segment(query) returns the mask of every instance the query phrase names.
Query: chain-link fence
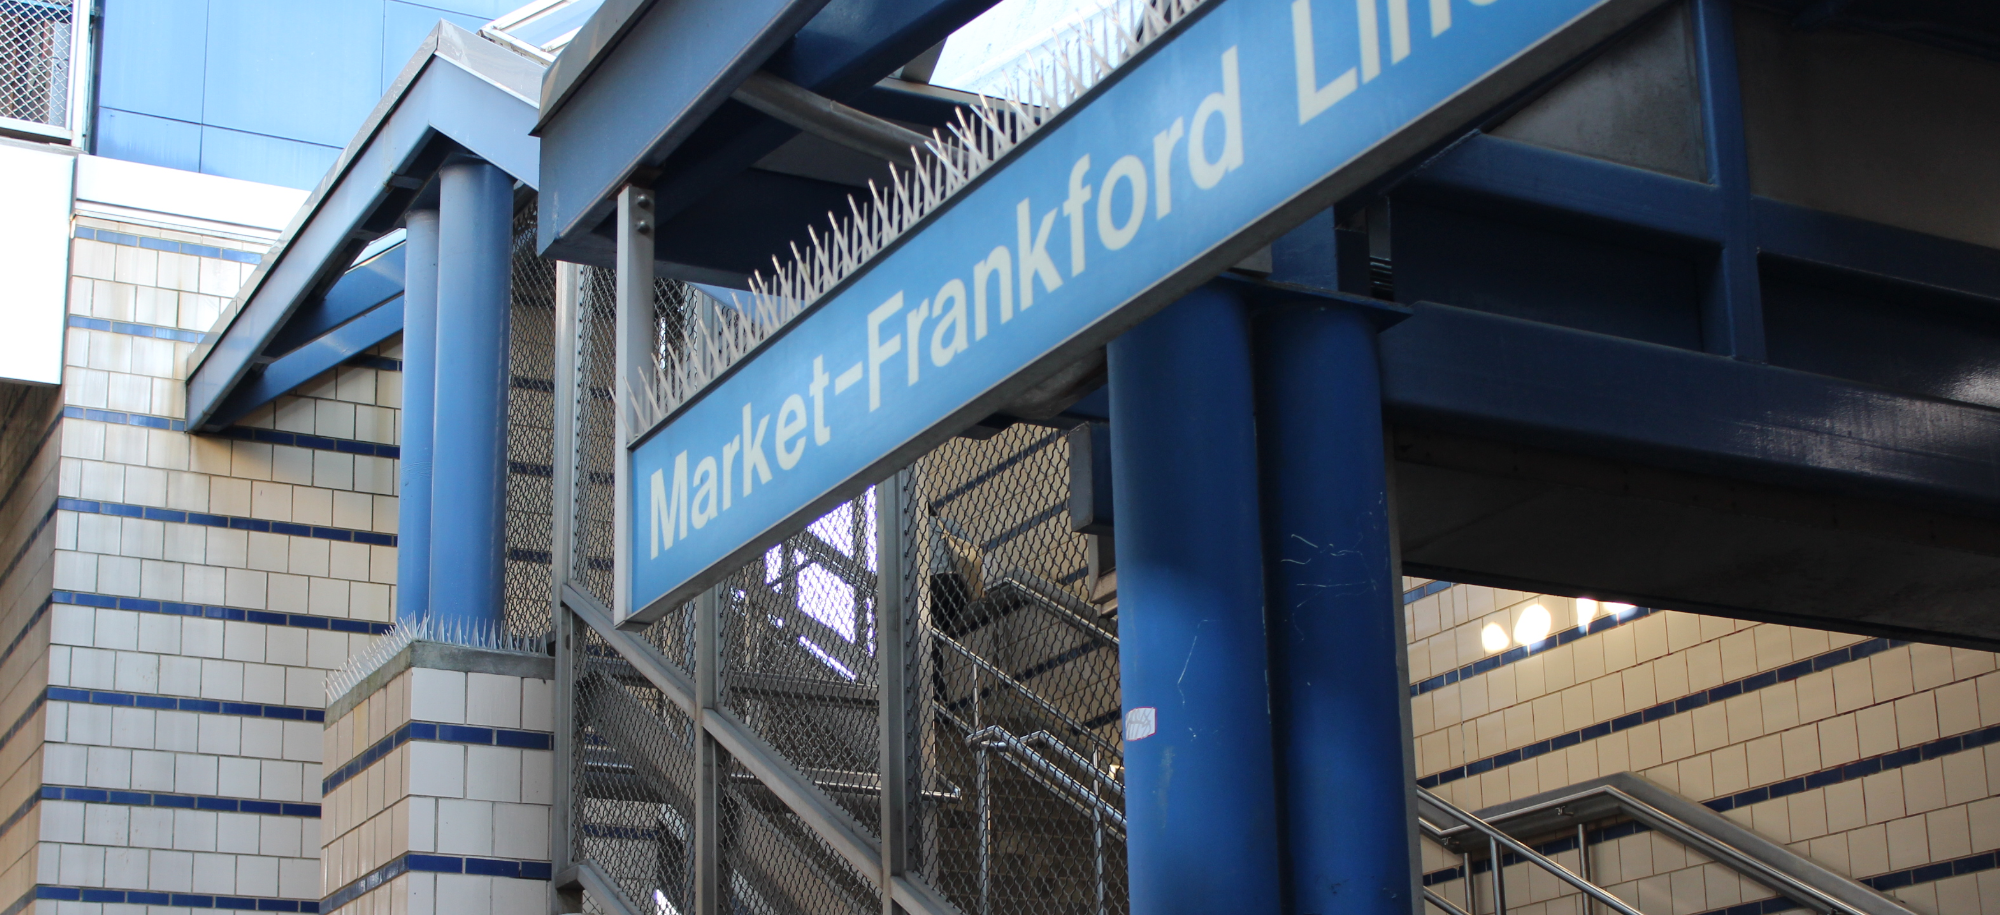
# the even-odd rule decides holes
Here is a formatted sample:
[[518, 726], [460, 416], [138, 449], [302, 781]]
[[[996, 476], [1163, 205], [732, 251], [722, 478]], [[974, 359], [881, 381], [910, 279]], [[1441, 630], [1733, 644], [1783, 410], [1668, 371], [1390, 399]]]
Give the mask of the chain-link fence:
[[609, 876], [636, 911], [648, 915], [693, 911], [692, 854], [697, 734], [692, 719], [620, 657], [603, 638], [586, 629], [575, 642], [574, 727], [572, 742], [571, 854], [578, 860], [592, 860]]
[[[609, 607], [615, 604], [615, 459], [622, 443], [616, 441], [617, 328], [615, 272], [609, 269], [584, 267], [577, 292], [577, 317], [572, 538], [571, 581]], [[696, 297], [685, 285], [663, 278], [655, 283], [652, 351], [657, 361], [665, 359], [665, 341], [682, 340]]]
[[40, 0], [0, 0], [0, 116], [55, 127], [68, 127], [71, 88], [73, 8], [71, 2]]
[[880, 785], [880, 739], [874, 608], [877, 580], [875, 516], [872, 492], [840, 506], [736, 572], [720, 589], [721, 704], [756, 732], [869, 831], [878, 832]]
[[536, 208], [532, 200], [515, 215], [512, 240], [509, 348], [510, 381], [507, 434], [508, 457], [504, 618], [507, 633], [543, 637], [551, 632], [551, 557], [554, 504], [555, 321], [557, 272], [555, 262], [536, 255]]
[[[1096, 580], [1086, 537], [1072, 532], [1067, 509], [1070, 451], [1061, 429], [1018, 424], [986, 440], [953, 439], [892, 480], [906, 513], [888, 538], [877, 530], [876, 489], [848, 501], [738, 569], [712, 591], [716, 619], [717, 706], [866, 834], [881, 839], [882, 678], [900, 675], [905, 685], [910, 809], [906, 822], [913, 871], [967, 913], [1123, 914], [1126, 904], [1115, 591]], [[590, 632], [577, 642], [572, 853], [605, 869], [638, 915], [691, 911], [695, 761], [702, 728], [637, 676], [601, 636]], [[723, 912], [832, 913], [880, 911], [880, 875], [860, 872], [747, 767], [718, 749], [717, 849]], [[580, 284], [578, 312], [573, 582], [608, 605], [614, 598], [615, 282], [609, 271], [585, 269]], [[905, 669], [881, 670], [876, 614], [882, 543], [902, 545]], [[689, 602], [644, 629], [639, 638], [690, 678], [696, 673], [696, 603]], [[707, 302], [686, 287], [663, 280], [656, 292], [653, 353], [660, 362], [684, 356], [664, 348]]]
[[1086, 538], [1071, 531], [1067, 510], [1069, 450], [1060, 430], [1018, 424], [988, 440], [953, 439], [915, 463], [907, 476], [905, 531], [906, 606], [914, 624], [911, 657], [917, 673], [910, 718], [919, 753], [915, 848], [918, 869], [966, 913], [1123, 913], [1126, 909], [1117, 647], [1115, 621], [1090, 602]]

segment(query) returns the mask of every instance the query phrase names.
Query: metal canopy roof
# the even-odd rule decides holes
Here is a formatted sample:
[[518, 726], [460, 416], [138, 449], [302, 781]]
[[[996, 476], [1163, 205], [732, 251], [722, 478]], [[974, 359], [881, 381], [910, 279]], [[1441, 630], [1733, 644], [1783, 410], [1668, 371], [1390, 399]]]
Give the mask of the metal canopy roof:
[[886, 163], [807, 135], [729, 98], [758, 69], [831, 99], [923, 131], [944, 124], [967, 95], [888, 77], [993, 4], [987, 0], [608, 0], [551, 65], [542, 85], [543, 116], [536, 129], [547, 149], [539, 239], [544, 255], [606, 266], [613, 260], [608, 224], [617, 188], [637, 177], [654, 185], [660, 216], [656, 258], [664, 275], [740, 287], [748, 275], [829, 211], [846, 211], [846, 197], [886, 172]]
[[[400, 329], [401, 252], [386, 253], [357, 268], [354, 261], [368, 243], [399, 227], [404, 213], [450, 156], [464, 153], [486, 160], [533, 188], [540, 180], [539, 144], [531, 135], [542, 66], [447, 22], [438, 23], [274, 247], [218, 321], [219, 332], [190, 356], [187, 418], [190, 429], [214, 429]], [[366, 277], [393, 269], [393, 294]]]

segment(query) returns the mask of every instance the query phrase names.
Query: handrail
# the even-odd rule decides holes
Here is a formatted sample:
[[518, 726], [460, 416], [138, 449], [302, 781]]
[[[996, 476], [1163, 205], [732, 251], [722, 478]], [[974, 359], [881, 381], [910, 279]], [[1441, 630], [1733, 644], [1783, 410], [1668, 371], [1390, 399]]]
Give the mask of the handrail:
[[[1484, 835], [1494, 848], [1492, 866], [1496, 888], [1499, 884], [1503, 861], [1498, 851], [1503, 848], [1541, 867], [1559, 879], [1621, 915], [1644, 915], [1604, 890], [1590, 883], [1559, 864], [1465, 811], [1419, 786], [1420, 796], [1464, 825]], [[1442, 830], [1420, 818], [1419, 822], [1434, 840], [1443, 841]], [[1467, 887], [1470, 887], [1471, 873], [1466, 873]]]
[[1125, 795], [1122, 783], [1108, 773], [1099, 769], [1090, 761], [1045, 730], [1039, 730], [1019, 737], [1023, 743], [1029, 745], [1042, 745], [1062, 756], [1077, 766], [1090, 772], [1095, 779], [1121, 798]]
[[1115, 649], [1119, 647], [1118, 637], [1106, 631], [1087, 617], [1087, 613], [1094, 614], [1096, 610], [1060, 586], [1039, 575], [1018, 567], [1012, 567], [999, 577], [995, 584], [1013, 583], [1030, 597], [1039, 599], [1042, 609], [1086, 635]]
[[1450, 902], [1428, 888], [1424, 888], [1422, 892], [1425, 900], [1445, 911], [1449, 915], [1470, 915], [1465, 910]]
[[1038, 694], [986, 659], [949, 636], [933, 627], [930, 633], [932, 639], [962, 656], [1003, 684], [1010, 687], [1051, 717], [1074, 730], [1110, 755], [1122, 758], [1122, 753], [1101, 738], [1091, 729], [1056, 707]]
[[[1622, 813], [1719, 862], [1728, 865], [1775, 892], [1809, 908], [1838, 915], [1915, 915], [1911, 909], [1801, 858], [1796, 866], [1831, 887], [1822, 887], [1757, 856], [1756, 851], [1776, 856], [1797, 855], [1707, 810], [1624, 772], [1570, 788], [1551, 792], [1492, 817], [1487, 823], [1526, 819], [1530, 831], [1550, 821], [1583, 820]], [[1441, 830], [1434, 840], [1449, 843], [1467, 826]], [[1690, 820], [1711, 820], [1705, 827]], [[1668, 806], [1686, 808], [1676, 814]], [[1594, 801], [1609, 802], [1600, 806], [1590, 805]], [[1651, 801], [1641, 795], [1657, 795]]]
[[1120, 833], [1126, 832], [1126, 822], [1122, 810], [1108, 803], [1093, 791], [1029, 747], [1019, 738], [997, 725], [991, 725], [970, 734], [966, 739], [968, 744], [1007, 750], [1010, 761], [1018, 761], [1034, 771], [1028, 773], [1052, 787], [1062, 789], [1057, 793], [1070, 795], [1066, 800], [1087, 814], [1093, 809], [1112, 823]]

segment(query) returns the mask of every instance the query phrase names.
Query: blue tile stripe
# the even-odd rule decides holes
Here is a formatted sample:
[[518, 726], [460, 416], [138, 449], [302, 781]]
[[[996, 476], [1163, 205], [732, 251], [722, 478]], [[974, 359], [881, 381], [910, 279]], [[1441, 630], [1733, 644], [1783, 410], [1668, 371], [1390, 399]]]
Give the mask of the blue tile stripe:
[[192, 894], [50, 885], [37, 885], [33, 898], [49, 900], [138, 905], [174, 906], [183, 908], [252, 911], [316, 913], [320, 911], [320, 901], [261, 897], [245, 897], [201, 894]]
[[[2000, 868], [2000, 850], [1982, 853], [1863, 878], [1856, 881], [1884, 893], [1905, 887]], [[1802, 908], [1791, 899], [1780, 896], [1709, 910], [1698, 915], [1762, 915]], [[1629, 822], [1587, 833], [1588, 841], [1594, 845], [1651, 830], [1642, 824]], [[1464, 867], [1458, 866], [1423, 874], [1422, 883], [1426, 887], [1463, 879]], [[1573, 851], [1578, 845], [1574, 836], [1532, 847], [1544, 856]], [[1473, 861], [1474, 876], [1490, 872], [1490, 860]], [[1524, 859], [1513, 853], [1505, 853], [1503, 866], [1512, 866], [1523, 863]]]
[[1847, 781], [1855, 781], [1883, 771], [1897, 769], [1931, 759], [1985, 746], [2000, 744], [2000, 724], [1829, 768], [1813, 773], [1704, 802], [1710, 809], [1721, 812]]
[[69, 315], [66, 324], [72, 328], [87, 329], [145, 338], [161, 339], [196, 344], [206, 342], [208, 334], [200, 332], [162, 326], [128, 322], [121, 322], [76, 315]]
[[1431, 581], [1431, 582], [1404, 592], [1402, 601], [1405, 605], [1413, 603], [1423, 598], [1440, 592], [1454, 586], [1453, 582], [1440, 581]]
[[1414, 684], [1410, 688], [1410, 695], [1414, 697], [1514, 663], [1590, 635], [1600, 633], [1647, 617], [1658, 611], [1651, 608], [1630, 607], [1615, 613], [1599, 617], [1586, 626], [1567, 628], [1531, 645], [1519, 646]]
[[212, 796], [43, 785], [38, 800], [56, 800], [129, 806], [152, 807], [313, 818], [321, 818], [321, 804], [285, 802]]
[[268, 429], [240, 426], [228, 426], [218, 432], [219, 436], [232, 439], [368, 456], [400, 458], [399, 446]]
[[[1625, 822], [1586, 832], [1588, 844], [1595, 845], [1650, 831], [1650, 827], [1636, 822]], [[1577, 849], [1577, 838], [1572, 835], [1564, 838], [1529, 846], [1543, 856], [1552, 856]], [[1422, 885], [1427, 887], [1463, 878], [1465, 868], [1461, 865], [1422, 874]], [[1475, 876], [1491, 872], [1491, 858], [1472, 861], [1472, 872]], [[1503, 867], [1524, 863], [1526, 859], [1512, 851], [1502, 854]]]
[[496, 746], [525, 749], [548, 750], [552, 748], [552, 734], [547, 732], [424, 722], [418, 721], [405, 724], [323, 778], [322, 789], [323, 797], [399, 747], [413, 740], [484, 746]]
[[176, 523], [182, 523], [329, 540], [339, 542], [352, 542], [383, 546], [396, 546], [396, 535], [332, 527], [160, 508], [97, 500], [83, 500], [64, 497], [57, 500], [58, 509], [83, 513], [113, 515]]
[[87, 592], [53, 591], [50, 599], [55, 603], [213, 619], [373, 635], [385, 634], [393, 628], [393, 623], [254, 610], [230, 607], [115, 596]]
[[331, 912], [361, 896], [407, 873], [468, 874], [544, 881], [552, 879], [552, 865], [545, 861], [450, 856], [418, 853], [406, 853], [332, 893], [321, 901], [321, 910]]
[[197, 256], [223, 259], [246, 264], [258, 264], [262, 262], [263, 253], [138, 236], [105, 229], [78, 226], [73, 237], [119, 245]]
[[1883, 651], [1910, 644], [1906, 641], [1877, 638], [1864, 641], [1779, 668], [1736, 680], [1622, 716], [1421, 778], [1417, 781], [1422, 787], [1431, 788], [1516, 763], [1613, 733], [1780, 683], [1791, 681], [1815, 672], [1859, 660]]
[[62, 417], [117, 424], [133, 425], [172, 431], [186, 431], [186, 424], [184, 420], [149, 415], [71, 406], [65, 406], [62, 412]]
[[46, 700], [160, 710], [232, 715], [324, 723], [324, 710], [309, 708], [257, 703], [153, 695], [104, 690], [92, 690], [53, 686], [46, 689]]

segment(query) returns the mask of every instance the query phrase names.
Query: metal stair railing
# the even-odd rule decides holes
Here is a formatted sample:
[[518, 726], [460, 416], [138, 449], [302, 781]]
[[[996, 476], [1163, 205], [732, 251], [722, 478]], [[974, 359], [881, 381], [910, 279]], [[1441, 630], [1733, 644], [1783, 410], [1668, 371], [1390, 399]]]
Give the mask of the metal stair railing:
[[[1505, 915], [1505, 901], [1498, 844], [1527, 859], [1544, 858], [1511, 837], [1542, 834], [1574, 826], [1581, 833], [1585, 823], [1621, 816], [1636, 821], [1741, 874], [1809, 910], [1827, 915], [1916, 915], [1913, 911], [1857, 882], [1833, 872], [1734, 823], [1703, 806], [1628, 773], [1616, 774], [1532, 796], [1487, 812], [1484, 819], [1460, 809], [1427, 790], [1417, 787], [1419, 801], [1461, 825], [1440, 828], [1419, 816], [1423, 836], [1462, 854], [1484, 838], [1494, 862], [1493, 874], [1496, 915]], [[1425, 889], [1425, 896], [1451, 915], [1465, 913]], [[1471, 887], [1469, 860], [1464, 877]], [[1621, 902], [1615, 910], [1631, 915]]]
[[[1638, 911], [1606, 891], [1470, 813], [1420, 787], [1415, 787], [1419, 797], [1461, 824], [1461, 829], [1477, 832], [1486, 839], [1492, 865], [1490, 869], [1496, 915], [1506, 915], [1503, 852], [1510, 852], [1543, 869], [1619, 915], [1643, 915]], [[1420, 816], [1417, 821], [1422, 834], [1441, 844], [1448, 844], [1445, 831]], [[1425, 887], [1424, 898], [1455, 915], [1466, 915], [1462, 911]], [[1472, 885], [1471, 870], [1467, 866], [1465, 876], [1467, 889]]]
[[[1100, 915], [1106, 911], [1106, 825], [1113, 826], [1121, 839], [1127, 831], [1122, 808], [1124, 793], [1122, 783], [1046, 731], [1036, 731], [1022, 738], [995, 724], [975, 731], [947, 712], [940, 711], [941, 716], [967, 733], [966, 743], [976, 749], [979, 761], [976, 792], [978, 804], [980, 885], [982, 889], [982, 911], [989, 908], [984, 903], [991, 855], [986, 827], [989, 787], [984, 760], [988, 752], [995, 752], [1034, 782], [1063, 800], [1091, 820], [1094, 837], [1096, 912]], [[1031, 747], [1038, 743], [1090, 774], [1095, 785], [1086, 785]], [[1119, 804], [1108, 802], [1098, 785], [1116, 795]]]

